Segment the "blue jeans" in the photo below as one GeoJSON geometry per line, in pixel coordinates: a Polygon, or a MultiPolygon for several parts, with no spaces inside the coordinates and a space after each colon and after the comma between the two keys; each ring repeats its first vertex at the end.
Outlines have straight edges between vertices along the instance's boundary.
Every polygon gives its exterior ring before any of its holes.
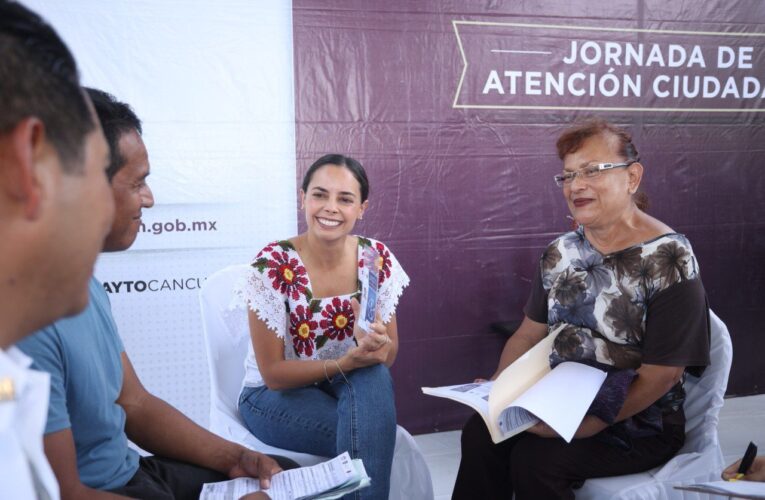
{"type": "Polygon", "coordinates": [[[361,459],[371,480],[371,485],[345,497],[345,498],[388,500],[391,469],[396,436],[396,420],[392,382],[388,368],[383,365],[375,365],[333,377],[331,381],[285,391],[273,391],[264,386],[243,389],[239,402],[239,411],[249,431],[264,443],[280,448],[329,457],[348,451],[351,457],[361,459]]]}

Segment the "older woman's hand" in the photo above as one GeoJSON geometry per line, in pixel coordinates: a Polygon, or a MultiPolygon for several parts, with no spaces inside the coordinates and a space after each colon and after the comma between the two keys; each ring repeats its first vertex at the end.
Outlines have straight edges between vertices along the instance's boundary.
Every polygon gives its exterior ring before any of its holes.
{"type": "Polygon", "coordinates": [[[585,417],[574,435],[574,439],[588,438],[597,434],[608,427],[608,424],[596,416],[590,415],[585,416],[585,417]]]}
{"type": "Polygon", "coordinates": [[[534,434],[540,437],[547,438],[559,438],[560,436],[556,431],[552,429],[549,425],[542,421],[541,421],[536,424],[527,430],[527,432],[534,434]]]}
{"type": "MultiPolygon", "coordinates": [[[[574,439],[588,438],[593,436],[605,429],[608,425],[597,417],[590,415],[585,416],[585,417],[574,435],[574,439]]],[[[544,422],[540,421],[526,431],[541,437],[548,438],[556,438],[561,437],[557,432],[544,422]]]]}

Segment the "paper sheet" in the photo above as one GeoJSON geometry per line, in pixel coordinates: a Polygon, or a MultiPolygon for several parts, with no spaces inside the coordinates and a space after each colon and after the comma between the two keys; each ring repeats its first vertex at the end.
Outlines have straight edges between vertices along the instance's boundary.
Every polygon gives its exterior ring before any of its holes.
{"type": "Polygon", "coordinates": [[[731,482],[719,480],[721,481],[715,481],[684,486],[680,486],[674,487],[677,489],[715,494],[723,496],[735,496],[736,498],[757,499],[765,499],[765,483],[761,482],[745,481],[735,481],[731,482]]]}
{"type": "MultiPolygon", "coordinates": [[[[579,426],[594,398],[606,377],[606,372],[580,363],[570,362],[564,362],[551,371],[513,402],[512,406],[521,408],[526,410],[543,421],[551,427],[566,441],[570,442],[579,426]]],[[[500,427],[510,424],[506,420],[500,419],[500,427]]],[[[516,415],[517,411],[512,411],[513,416],[522,420],[524,415],[516,415]]]]}
{"type": "Polygon", "coordinates": [[[488,401],[493,382],[488,381],[480,383],[473,383],[433,388],[431,387],[423,387],[422,390],[425,394],[448,398],[468,405],[473,408],[484,416],[488,415],[489,406],[488,401]]]}
{"type": "MultiPolygon", "coordinates": [[[[264,491],[274,500],[291,500],[321,493],[337,488],[350,482],[359,482],[359,475],[348,453],[346,452],[333,459],[313,466],[293,469],[276,474],[272,477],[270,489],[264,491]]],[[[199,500],[237,500],[247,493],[261,491],[259,480],[248,478],[238,478],[233,480],[216,483],[205,484],[199,500]]]]}

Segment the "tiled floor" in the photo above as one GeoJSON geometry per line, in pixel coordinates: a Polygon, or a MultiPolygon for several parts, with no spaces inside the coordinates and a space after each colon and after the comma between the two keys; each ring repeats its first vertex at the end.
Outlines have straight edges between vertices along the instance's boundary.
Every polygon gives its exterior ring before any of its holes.
{"type": "MultiPolygon", "coordinates": [[[[730,463],[740,458],[749,442],[753,441],[760,446],[760,450],[765,451],[765,395],[753,396],[727,399],[720,415],[719,436],[722,450],[726,463],[730,463]]],[[[431,472],[436,500],[450,499],[460,459],[460,430],[414,436],[423,452],[431,472]]]]}

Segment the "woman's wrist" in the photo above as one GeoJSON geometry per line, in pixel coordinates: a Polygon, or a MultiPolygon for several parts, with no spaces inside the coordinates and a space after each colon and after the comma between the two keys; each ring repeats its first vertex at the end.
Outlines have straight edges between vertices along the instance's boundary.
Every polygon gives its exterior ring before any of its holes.
{"type": "Polygon", "coordinates": [[[574,437],[577,438],[589,438],[609,427],[609,424],[597,416],[593,415],[586,415],[574,437]]]}
{"type": "Polygon", "coordinates": [[[336,360],[337,365],[337,369],[343,372],[347,372],[354,369],[349,358],[348,354],[345,354],[336,360]]]}

